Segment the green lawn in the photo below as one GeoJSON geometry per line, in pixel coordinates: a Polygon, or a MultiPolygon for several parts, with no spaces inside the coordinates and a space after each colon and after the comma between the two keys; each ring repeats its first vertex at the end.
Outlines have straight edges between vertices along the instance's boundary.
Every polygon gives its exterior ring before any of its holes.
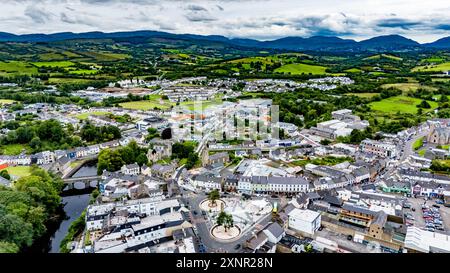
{"type": "Polygon", "coordinates": [[[424,157],[425,153],[426,153],[426,149],[423,149],[418,151],[419,156],[424,157]]]}
{"type": "Polygon", "coordinates": [[[18,155],[25,149],[26,152],[29,152],[30,149],[29,146],[28,146],[24,144],[7,144],[9,145],[4,145],[0,147],[0,151],[1,149],[4,155],[18,155]]]}
{"type": "Polygon", "coordinates": [[[308,73],[319,75],[327,73],[325,72],[327,68],[323,66],[312,65],[300,63],[298,64],[290,64],[284,65],[276,69],[275,68],[275,72],[285,73],[289,73],[293,75],[297,75],[305,73],[306,74],[310,74],[308,73]]]}
{"type": "Polygon", "coordinates": [[[109,114],[111,112],[101,111],[97,111],[93,112],[88,112],[76,115],[75,117],[81,120],[85,120],[88,119],[89,116],[93,115],[97,116],[101,116],[109,114]]]}
{"type": "Polygon", "coordinates": [[[9,174],[20,178],[20,177],[29,176],[31,173],[31,169],[33,169],[29,166],[16,166],[14,167],[10,167],[6,168],[9,174]]]}
{"type": "MultiPolygon", "coordinates": [[[[387,113],[398,113],[396,112],[404,113],[417,114],[417,105],[421,103],[422,100],[420,99],[404,96],[396,96],[392,97],[379,101],[370,103],[369,105],[372,110],[387,113]]],[[[429,111],[436,108],[438,105],[437,103],[432,101],[428,101],[432,109],[424,109],[424,112],[429,111]]]]}
{"type": "Polygon", "coordinates": [[[417,139],[413,144],[413,149],[416,150],[417,150],[423,146],[423,141],[424,137],[417,139]]]}
{"type": "Polygon", "coordinates": [[[412,69],[413,72],[435,72],[450,71],[450,62],[446,62],[444,63],[443,63],[435,65],[419,66],[412,69]]]}
{"type": "Polygon", "coordinates": [[[24,74],[28,75],[35,74],[38,72],[37,68],[33,66],[28,63],[19,61],[11,61],[9,62],[0,62],[0,75],[6,75],[10,74],[15,75],[20,74],[24,74]]]}

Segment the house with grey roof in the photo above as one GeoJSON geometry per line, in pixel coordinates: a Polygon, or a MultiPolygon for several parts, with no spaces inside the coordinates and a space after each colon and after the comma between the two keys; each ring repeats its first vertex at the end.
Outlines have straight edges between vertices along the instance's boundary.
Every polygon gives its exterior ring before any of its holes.
{"type": "Polygon", "coordinates": [[[131,175],[139,175],[140,173],[140,166],[136,163],[133,164],[125,165],[122,166],[120,171],[124,174],[131,175]]]}

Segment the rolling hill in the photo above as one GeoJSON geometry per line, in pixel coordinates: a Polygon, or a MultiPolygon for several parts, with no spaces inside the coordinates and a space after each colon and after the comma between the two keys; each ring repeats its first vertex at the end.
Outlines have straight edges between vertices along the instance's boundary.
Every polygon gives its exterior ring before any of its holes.
{"type": "Polygon", "coordinates": [[[422,44],[399,35],[388,35],[375,37],[358,42],[354,40],[341,38],[332,36],[315,36],[307,38],[299,37],[286,37],[270,41],[260,41],[252,39],[238,38],[228,38],[223,36],[217,35],[174,34],[165,32],[155,31],[132,31],[128,32],[115,32],[111,33],[97,32],[75,33],[69,32],[50,34],[31,34],[17,35],[0,31],[0,42],[28,42],[32,43],[61,41],[83,39],[132,39],[140,40],[136,38],[158,38],[208,43],[218,43],[225,44],[229,46],[235,46],[251,48],[304,51],[390,51],[416,50],[433,48],[440,49],[450,49],[450,37],[440,39],[432,43],[422,44]]]}

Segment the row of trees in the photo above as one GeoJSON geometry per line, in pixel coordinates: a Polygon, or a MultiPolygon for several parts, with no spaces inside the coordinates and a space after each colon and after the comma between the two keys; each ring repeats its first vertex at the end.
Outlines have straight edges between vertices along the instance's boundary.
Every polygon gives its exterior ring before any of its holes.
{"type": "Polygon", "coordinates": [[[73,136],[74,130],[73,125],[68,125],[65,129],[58,120],[53,120],[27,122],[24,124],[20,124],[16,121],[12,121],[5,123],[0,126],[2,128],[8,128],[10,131],[0,139],[0,143],[3,145],[12,144],[28,144],[31,148],[33,153],[45,150],[50,150],[65,149],[77,146],[82,146],[82,142],[80,138],[76,136],[73,136]]]}
{"type": "Polygon", "coordinates": [[[112,172],[120,170],[123,165],[136,163],[142,166],[148,163],[147,153],[147,149],[140,147],[136,142],[132,141],[126,146],[115,150],[111,149],[106,149],[101,151],[98,157],[97,173],[100,174],[105,170],[112,172]]]}
{"type": "Polygon", "coordinates": [[[195,148],[197,144],[194,142],[186,141],[184,142],[176,143],[172,145],[172,159],[186,160],[185,166],[188,170],[192,168],[198,163],[199,159],[198,155],[195,152],[195,148]]]}
{"type": "Polygon", "coordinates": [[[0,253],[14,253],[31,246],[34,241],[44,235],[46,231],[46,223],[56,214],[61,202],[59,194],[63,187],[63,183],[61,179],[37,167],[33,167],[30,176],[22,177],[16,182],[12,188],[0,187],[0,253]]]}
{"type": "Polygon", "coordinates": [[[110,125],[98,127],[89,122],[88,122],[81,128],[80,133],[80,135],[82,139],[88,142],[93,143],[100,143],[109,141],[122,138],[121,137],[121,133],[118,127],[110,125]]]}

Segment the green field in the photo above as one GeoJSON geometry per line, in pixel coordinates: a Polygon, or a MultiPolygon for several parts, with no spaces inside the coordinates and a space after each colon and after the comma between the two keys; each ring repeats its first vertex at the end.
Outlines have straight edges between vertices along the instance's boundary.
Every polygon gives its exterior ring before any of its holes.
{"type": "Polygon", "coordinates": [[[33,169],[29,166],[16,166],[14,167],[10,167],[6,168],[6,169],[10,175],[15,176],[21,178],[19,177],[29,176],[31,173],[31,169],[33,169]]]}
{"type": "Polygon", "coordinates": [[[101,111],[96,111],[94,112],[88,112],[76,115],[75,117],[81,120],[86,120],[88,117],[93,115],[98,116],[103,116],[108,114],[111,112],[101,111]]]}
{"type": "Polygon", "coordinates": [[[98,71],[96,70],[80,69],[78,70],[70,70],[69,72],[70,74],[81,75],[93,75],[98,73],[98,71]]]}
{"type": "MultiPolygon", "coordinates": [[[[417,114],[417,105],[421,103],[422,100],[420,99],[404,96],[396,96],[392,97],[379,101],[370,103],[369,105],[372,110],[387,113],[398,113],[396,112],[404,113],[417,114]]],[[[430,111],[438,106],[437,102],[429,101],[427,102],[431,105],[431,109],[424,109],[424,112],[430,111]]]]}
{"type": "Polygon", "coordinates": [[[20,74],[24,74],[28,75],[35,74],[38,72],[37,68],[25,62],[17,61],[12,61],[8,62],[0,62],[0,75],[6,75],[10,74],[15,75],[20,74]]]}
{"type": "Polygon", "coordinates": [[[29,152],[30,149],[27,145],[23,144],[10,144],[6,145],[2,145],[0,148],[2,151],[4,155],[19,155],[25,149],[26,152],[29,152]]]}
{"type": "Polygon", "coordinates": [[[350,68],[352,69],[348,69],[343,72],[350,73],[361,73],[362,71],[361,69],[355,68],[350,68]]]}
{"type": "Polygon", "coordinates": [[[70,78],[51,78],[48,80],[49,84],[81,84],[93,82],[96,80],[85,79],[71,78],[70,78]]]}
{"type": "Polygon", "coordinates": [[[379,94],[377,93],[346,93],[346,95],[352,95],[364,98],[372,98],[374,96],[379,94]]]}
{"type": "Polygon", "coordinates": [[[161,103],[153,100],[150,100],[146,101],[136,101],[121,103],[119,105],[124,108],[128,109],[137,110],[152,110],[156,108],[158,108],[162,110],[166,110],[171,108],[171,107],[175,104],[168,101],[164,101],[164,103],[161,103]]]}
{"type": "Polygon", "coordinates": [[[319,75],[327,73],[325,72],[327,68],[322,66],[312,65],[300,63],[298,64],[290,64],[284,65],[276,69],[275,68],[275,72],[284,73],[289,73],[293,75],[306,74],[314,74],[319,75]]]}
{"type": "Polygon", "coordinates": [[[7,99],[0,99],[0,104],[11,104],[17,101],[14,100],[8,99],[7,99]]]}
{"type": "Polygon", "coordinates": [[[450,62],[447,62],[439,64],[435,65],[421,66],[416,67],[411,70],[414,72],[437,72],[450,71],[450,62]]]}
{"type": "Polygon", "coordinates": [[[362,60],[374,60],[381,59],[383,58],[392,60],[396,61],[400,61],[404,59],[401,58],[393,55],[385,54],[378,54],[368,57],[367,57],[362,60]]]}
{"type": "Polygon", "coordinates": [[[385,84],[380,87],[385,88],[395,88],[400,90],[403,92],[415,91],[419,89],[419,88],[426,89],[432,91],[436,90],[436,88],[424,85],[422,85],[418,83],[395,83],[393,84],[385,84]]]}
{"type": "Polygon", "coordinates": [[[38,67],[62,67],[62,68],[74,66],[76,64],[70,61],[55,61],[53,62],[33,62],[32,64],[38,67]]]}

